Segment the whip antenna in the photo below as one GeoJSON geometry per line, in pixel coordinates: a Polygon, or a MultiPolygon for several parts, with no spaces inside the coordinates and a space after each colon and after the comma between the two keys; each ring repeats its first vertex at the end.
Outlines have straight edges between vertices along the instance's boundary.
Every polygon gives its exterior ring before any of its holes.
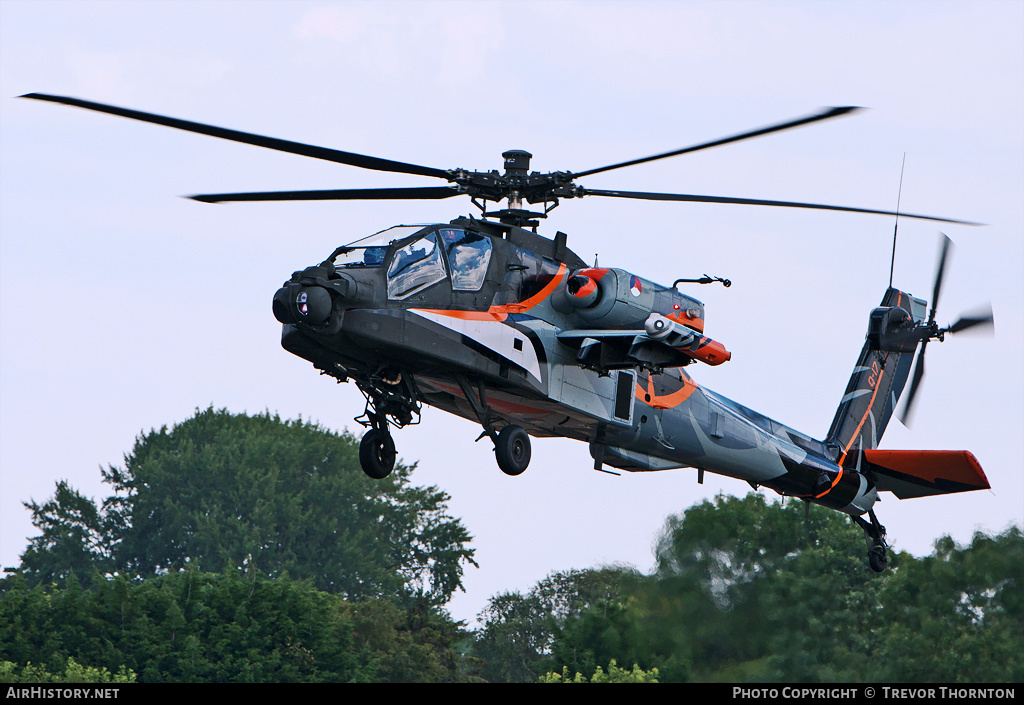
{"type": "Polygon", "coordinates": [[[899,210],[901,198],[902,183],[905,166],[905,161],[906,153],[904,153],[901,168],[901,174],[898,195],[897,206],[895,215],[896,219],[894,226],[894,231],[892,251],[890,273],[889,287],[892,287],[894,265],[897,233],[898,227],[899,210]]]}

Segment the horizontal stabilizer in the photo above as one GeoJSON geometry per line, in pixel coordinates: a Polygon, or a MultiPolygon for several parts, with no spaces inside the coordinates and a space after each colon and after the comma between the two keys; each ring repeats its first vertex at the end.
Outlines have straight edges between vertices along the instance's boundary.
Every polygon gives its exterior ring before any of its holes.
{"type": "Polygon", "coordinates": [[[870,471],[877,478],[877,489],[891,492],[901,499],[929,496],[990,488],[990,484],[975,456],[967,451],[885,450],[864,450],[862,471],[870,471]]]}

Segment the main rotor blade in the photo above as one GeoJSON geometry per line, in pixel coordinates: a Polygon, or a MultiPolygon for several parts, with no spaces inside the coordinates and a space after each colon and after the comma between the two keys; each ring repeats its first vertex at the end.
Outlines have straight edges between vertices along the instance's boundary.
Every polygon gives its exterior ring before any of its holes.
{"type": "MultiPolygon", "coordinates": [[[[886,215],[898,215],[892,211],[808,203],[699,195],[601,190],[587,189],[580,187],[578,192],[579,196],[598,196],[652,200],[695,202],[769,206],[826,210],[886,215]]],[[[981,225],[980,223],[930,216],[909,214],[901,212],[900,217],[969,225],[981,225]]]]}
{"type": "Polygon", "coordinates": [[[573,178],[579,178],[584,176],[683,154],[780,131],[839,116],[862,109],[854,106],[828,108],[822,112],[786,122],[765,127],[716,140],[669,152],[598,168],[573,174],[573,178]]]}
{"type": "Polygon", "coordinates": [[[395,161],[274,138],[128,109],[68,97],[33,93],[20,97],[37,100],[53,102],[151,123],[275,150],[373,170],[421,175],[448,179],[449,171],[395,161]]]}
{"type": "Polygon", "coordinates": [[[229,193],[217,194],[203,194],[188,196],[189,199],[208,203],[274,201],[350,200],[444,199],[461,194],[457,187],[415,187],[413,188],[383,188],[361,189],[323,190],[229,193]]]}

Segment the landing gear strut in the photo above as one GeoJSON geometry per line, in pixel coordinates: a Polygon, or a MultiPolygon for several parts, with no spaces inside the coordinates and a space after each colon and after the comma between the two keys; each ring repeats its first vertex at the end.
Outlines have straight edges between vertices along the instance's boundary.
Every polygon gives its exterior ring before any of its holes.
{"type": "Polygon", "coordinates": [[[886,531],[877,519],[873,510],[869,510],[868,515],[872,521],[868,522],[861,517],[851,517],[864,530],[868,551],[868,560],[872,571],[881,573],[886,570],[888,563],[888,548],[885,538],[886,531]]]}
{"type": "Polygon", "coordinates": [[[456,379],[463,393],[483,427],[484,431],[477,440],[487,436],[493,441],[498,467],[507,475],[516,476],[525,471],[529,464],[532,455],[530,438],[526,431],[518,425],[510,424],[505,426],[499,431],[495,430],[494,417],[487,403],[485,391],[481,383],[475,393],[465,378],[457,377],[456,379]]]}
{"type": "Polygon", "coordinates": [[[394,368],[383,368],[367,379],[355,381],[366,400],[366,408],[363,415],[355,419],[358,423],[369,428],[362,437],[359,448],[360,465],[366,475],[377,480],[387,477],[395,467],[397,455],[395,443],[390,432],[391,425],[401,428],[409,424],[418,422],[420,406],[417,400],[418,395],[411,379],[394,368]]]}

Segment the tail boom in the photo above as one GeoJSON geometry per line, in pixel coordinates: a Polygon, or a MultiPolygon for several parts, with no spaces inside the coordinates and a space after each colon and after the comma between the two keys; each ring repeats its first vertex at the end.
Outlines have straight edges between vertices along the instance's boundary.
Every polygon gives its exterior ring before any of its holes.
{"type": "MultiPolygon", "coordinates": [[[[916,324],[924,320],[927,303],[906,293],[890,287],[882,299],[881,306],[872,313],[872,319],[867,338],[829,431],[826,442],[833,450],[836,462],[841,466],[854,467],[859,459],[858,451],[877,448],[908,379],[912,363],[912,356],[916,343],[908,350],[905,345],[881,345],[876,322],[890,317],[876,314],[887,309],[899,308],[905,319],[916,324]]],[[[900,320],[897,315],[891,320],[900,320]]]]}

